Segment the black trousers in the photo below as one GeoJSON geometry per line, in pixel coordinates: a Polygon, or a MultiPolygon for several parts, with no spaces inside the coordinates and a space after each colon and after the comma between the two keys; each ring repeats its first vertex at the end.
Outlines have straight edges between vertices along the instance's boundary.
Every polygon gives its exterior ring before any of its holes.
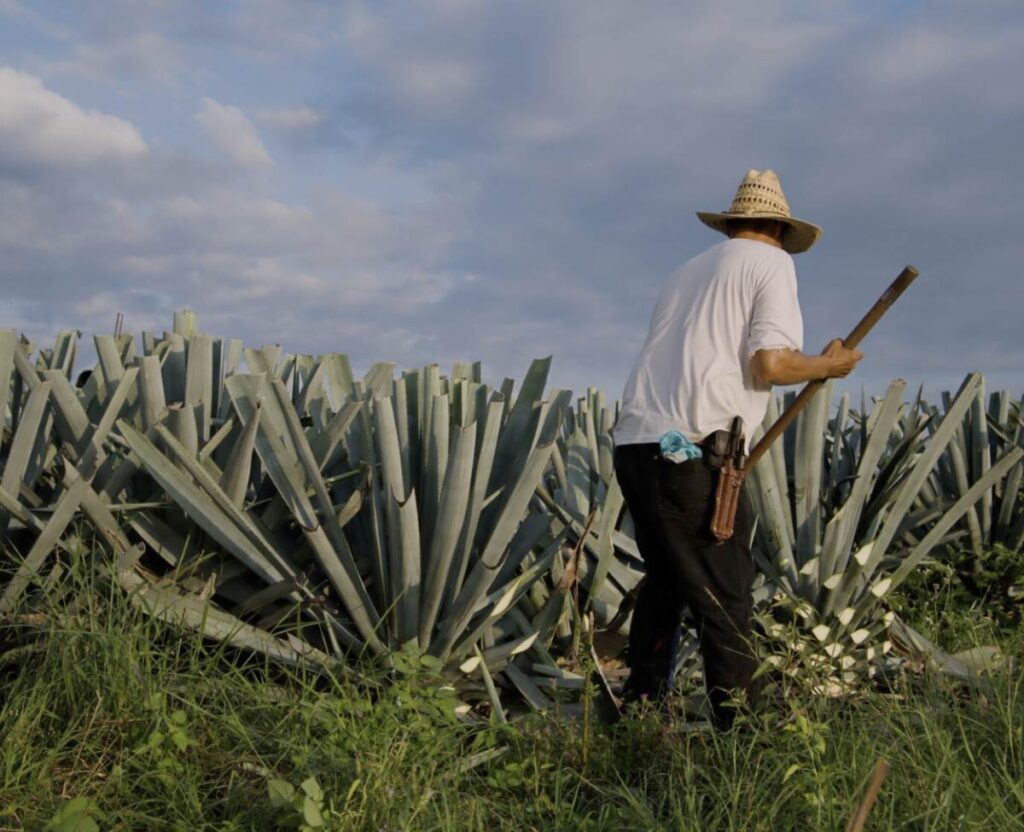
{"type": "Polygon", "coordinates": [[[758,692],[750,679],[757,665],[750,644],[754,568],[749,546],[753,517],[745,491],[741,496],[732,539],[718,543],[709,532],[718,474],[703,459],[677,463],[661,458],[657,443],[616,446],[614,458],[616,474],[634,522],[638,547],[648,576],[638,596],[631,624],[628,654],[630,674],[626,690],[633,696],[661,697],[666,691],[671,662],[673,638],[685,607],[689,607],[696,624],[704,666],[705,682],[716,726],[730,727],[736,710],[724,704],[737,691],[745,691],[748,702],[754,702],[758,692]]]}

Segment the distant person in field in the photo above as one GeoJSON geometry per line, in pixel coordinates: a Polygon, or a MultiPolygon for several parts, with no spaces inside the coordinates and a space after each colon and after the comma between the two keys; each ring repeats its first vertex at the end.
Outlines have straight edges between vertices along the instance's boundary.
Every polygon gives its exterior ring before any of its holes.
{"type": "Polygon", "coordinates": [[[670,690],[673,639],[685,608],[689,608],[700,639],[706,687],[716,728],[731,728],[736,712],[731,701],[738,698],[753,704],[758,695],[751,678],[757,664],[751,649],[753,563],[750,550],[753,517],[746,494],[742,494],[732,538],[719,544],[709,532],[719,458],[711,453],[718,432],[726,432],[739,415],[747,438],[762,421],[774,386],[848,375],[863,356],[834,339],[820,357],[802,353],[803,327],[792,255],[808,250],[820,236],[821,228],[793,217],[775,172],[750,170],[742,181],[727,212],[696,214],[705,224],[728,237],[682,265],[669,276],[656,303],[647,338],[625,386],[620,416],[614,432],[616,473],[635,524],[636,540],[648,574],[637,599],[630,630],[625,700],[662,702],[670,690]]]}

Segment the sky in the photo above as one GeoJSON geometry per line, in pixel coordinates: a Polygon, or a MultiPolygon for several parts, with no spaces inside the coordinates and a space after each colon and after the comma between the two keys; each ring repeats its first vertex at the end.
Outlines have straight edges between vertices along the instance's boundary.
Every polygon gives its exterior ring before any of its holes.
{"type": "Polygon", "coordinates": [[[794,213],[825,228],[816,248],[796,257],[808,352],[846,333],[906,263],[917,265],[922,276],[864,343],[866,358],[853,378],[875,392],[897,376],[936,395],[974,369],[985,372],[989,387],[1024,392],[1021,263],[1024,259],[1024,6],[1020,0],[661,2],[435,0],[419,4],[392,2],[109,0],[96,4],[0,0],[0,323],[45,345],[62,328],[108,334],[121,311],[128,331],[169,329],[174,309],[194,308],[203,332],[296,351],[349,353],[357,370],[383,359],[408,367],[482,359],[485,379],[521,378],[532,358],[553,355],[552,385],[582,392],[592,384],[617,397],[643,340],[659,287],[673,269],[719,239],[693,212],[724,209],[749,168],[777,170],[794,213]]]}

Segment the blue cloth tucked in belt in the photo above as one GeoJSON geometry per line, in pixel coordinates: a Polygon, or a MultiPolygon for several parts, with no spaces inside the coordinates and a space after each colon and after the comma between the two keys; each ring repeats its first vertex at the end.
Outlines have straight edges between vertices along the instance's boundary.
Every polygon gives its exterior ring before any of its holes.
{"type": "Polygon", "coordinates": [[[662,435],[659,442],[661,456],[673,462],[679,463],[691,460],[703,458],[703,453],[700,447],[689,440],[680,432],[676,430],[671,430],[662,435]]]}

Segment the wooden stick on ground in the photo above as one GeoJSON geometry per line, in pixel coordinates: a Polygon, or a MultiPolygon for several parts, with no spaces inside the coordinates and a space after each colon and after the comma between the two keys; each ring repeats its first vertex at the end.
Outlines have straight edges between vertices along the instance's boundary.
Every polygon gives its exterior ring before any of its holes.
{"type": "Polygon", "coordinates": [[[890,763],[884,758],[880,758],[876,764],[864,797],[857,809],[846,825],[845,832],[862,832],[868,815],[875,802],[883,782],[890,770],[890,763]]]}

